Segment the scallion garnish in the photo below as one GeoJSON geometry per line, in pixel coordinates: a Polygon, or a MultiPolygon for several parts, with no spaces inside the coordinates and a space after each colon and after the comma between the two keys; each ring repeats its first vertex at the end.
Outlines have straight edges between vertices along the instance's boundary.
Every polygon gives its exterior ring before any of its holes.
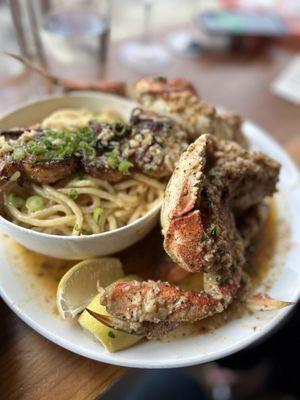
{"type": "Polygon", "coordinates": [[[211,228],[210,232],[210,236],[217,237],[220,235],[221,231],[220,227],[217,225],[215,225],[215,226],[211,228]]]}
{"type": "Polygon", "coordinates": [[[78,233],[78,235],[81,235],[82,231],[82,230],[79,224],[76,223],[74,226],[73,231],[74,233],[78,233]]]}
{"type": "Polygon", "coordinates": [[[28,211],[31,212],[39,211],[39,210],[43,209],[44,205],[44,200],[41,196],[35,195],[34,195],[27,198],[25,205],[28,211]]]}
{"type": "Polygon", "coordinates": [[[78,193],[76,189],[72,188],[68,191],[68,197],[72,199],[73,200],[77,199],[78,195],[78,193]]]}
{"type": "Polygon", "coordinates": [[[13,206],[19,209],[20,208],[25,204],[25,200],[20,196],[17,195],[13,193],[9,193],[8,198],[8,202],[13,206]]]}
{"type": "Polygon", "coordinates": [[[110,167],[115,168],[117,168],[119,164],[119,158],[116,152],[114,151],[112,151],[105,154],[106,156],[107,163],[110,167]]]}
{"type": "Polygon", "coordinates": [[[14,159],[19,160],[24,158],[26,154],[24,148],[20,147],[16,147],[13,152],[13,155],[14,159]]]}
{"type": "Polygon", "coordinates": [[[121,161],[118,166],[118,170],[124,174],[124,175],[128,175],[130,174],[129,169],[134,166],[133,165],[130,161],[127,160],[121,161]]]}
{"type": "Polygon", "coordinates": [[[94,220],[97,224],[99,221],[99,219],[103,212],[103,209],[100,207],[95,207],[92,214],[94,220]]]}
{"type": "Polygon", "coordinates": [[[51,129],[47,129],[41,133],[38,133],[35,140],[28,141],[25,145],[24,156],[26,153],[30,155],[30,161],[33,162],[46,161],[54,159],[63,159],[71,155],[73,155],[86,158],[90,160],[96,157],[96,148],[97,139],[93,130],[87,127],[72,131],[55,131],[51,129]]]}

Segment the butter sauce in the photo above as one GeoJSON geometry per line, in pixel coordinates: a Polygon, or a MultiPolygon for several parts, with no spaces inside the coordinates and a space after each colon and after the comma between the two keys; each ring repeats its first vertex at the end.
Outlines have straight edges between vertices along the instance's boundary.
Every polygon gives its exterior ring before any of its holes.
{"type": "MultiPolygon", "coordinates": [[[[4,235],[4,246],[8,261],[18,276],[22,278],[28,286],[29,291],[38,289],[37,301],[41,302],[42,297],[55,311],[55,294],[59,280],[64,274],[77,261],[69,261],[56,259],[32,252],[4,235]]],[[[274,260],[278,250],[280,238],[280,225],[275,202],[271,201],[268,217],[262,231],[254,244],[246,269],[251,278],[253,286],[257,288],[274,267],[274,260]]],[[[156,228],[146,239],[118,255],[121,259],[126,273],[138,274],[144,278],[157,279],[164,279],[153,267],[153,264],[157,266],[156,270],[160,269],[159,265],[164,262],[165,256],[162,246],[161,236],[156,228]]],[[[203,333],[217,328],[232,319],[237,318],[245,312],[245,306],[236,300],[225,312],[195,323],[182,324],[179,328],[162,338],[165,341],[193,334],[203,333]]],[[[185,289],[201,290],[203,286],[202,274],[189,274],[177,284],[185,289]]]]}
{"type": "MultiPolygon", "coordinates": [[[[288,240],[288,236],[285,221],[281,220],[277,209],[275,200],[271,200],[269,208],[268,215],[263,228],[254,242],[249,255],[245,269],[249,276],[254,291],[262,288],[262,292],[271,286],[283,265],[286,252],[286,246],[284,245],[288,240]]],[[[175,330],[160,339],[163,341],[168,341],[192,335],[210,332],[220,327],[231,320],[241,318],[244,314],[248,312],[245,304],[239,301],[234,301],[227,309],[221,313],[205,319],[192,323],[186,323],[182,324],[175,330]]],[[[189,281],[182,286],[186,289],[196,289],[194,285],[189,281]]],[[[202,289],[202,282],[198,289],[202,289]]],[[[254,325],[252,329],[257,329],[254,325]]]]}

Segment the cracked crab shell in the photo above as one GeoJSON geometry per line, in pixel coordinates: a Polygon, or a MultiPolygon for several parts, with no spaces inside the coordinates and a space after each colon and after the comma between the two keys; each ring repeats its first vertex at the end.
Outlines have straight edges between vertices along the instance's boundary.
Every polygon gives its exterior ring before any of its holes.
{"type": "Polygon", "coordinates": [[[165,193],[161,213],[161,219],[162,231],[164,238],[164,246],[166,251],[174,261],[178,263],[183,268],[190,271],[196,271],[190,267],[197,264],[197,260],[203,256],[197,246],[191,245],[195,237],[201,238],[204,229],[203,227],[204,223],[199,210],[194,209],[199,200],[201,192],[201,186],[205,178],[204,171],[206,163],[206,155],[210,140],[209,135],[204,134],[188,147],[188,148],[182,155],[168,184],[165,193]]]}

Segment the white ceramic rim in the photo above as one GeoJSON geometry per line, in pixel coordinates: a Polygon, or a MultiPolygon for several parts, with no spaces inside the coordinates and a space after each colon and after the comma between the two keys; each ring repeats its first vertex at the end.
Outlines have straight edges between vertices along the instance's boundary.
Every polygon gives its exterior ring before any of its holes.
{"type": "Polygon", "coordinates": [[[141,217],[131,223],[116,229],[111,230],[100,233],[88,235],[82,235],[78,236],[64,235],[51,234],[35,231],[31,229],[20,226],[10,221],[5,218],[0,214],[0,221],[4,224],[11,226],[11,228],[21,232],[27,235],[46,238],[49,239],[53,238],[71,241],[78,241],[89,240],[93,239],[98,238],[108,237],[117,233],[125,232],[127,230],[138,225],[151,216],[158,213],[161,207],[161,202],[141,217]]]}
{"type": "MultiPolygon", "coordinates": [[[[9,298],[0,288],[0,293],[4,301],[14,313],[30,327],[47,339],[56,344],[74,353],[93,360],[113,365],[132,368],[149,369],[161,369],[180,368],[203,364],[224,358],[240,351],[270,334],[272,330],[279,326],[288,316],[294,307],[294,306],[281,310],[279,315],[262,331],[253,333],[250,337],[243,340],[238,343],[227,346],[225,350],[220,350],[213,353],[213,355],[197,355],[183,360],[158,362],[148,362],[147,364],[143,361],[136,362],[122,356],[122,351],[115,353],[99,353],[99,356],[95,356],[94,352],[87,349],[83,352],[80,347],[75,345],[44,328],[17,308],[13,302],[9,298]],[[118,354],[118,358],[115,360],[110,354],[118,354]]],[[[295,303],[298,299],[294,299],[295,303]]]]}
{"type": "Polygon", "coordinates": [[[105,97],[115,99],[118,101],[122,101],[127,103],[131,103],[132,105],[137,107],[138,103],[130,99],[110,93],[100,92],[98,93],[94,91],[86,91],[70,91],[66,93],[43,95],[35,97],[32,99],[23,102],[19,105],[13,106],[4,113],[0,115],[0,120],[8,117],[12,112],[21,110],[35,104],[50,100],[58,100],[64,97],[68,98],[69,97],[84,97],[84,96],[97,98],[101,97],[105,97]]]}

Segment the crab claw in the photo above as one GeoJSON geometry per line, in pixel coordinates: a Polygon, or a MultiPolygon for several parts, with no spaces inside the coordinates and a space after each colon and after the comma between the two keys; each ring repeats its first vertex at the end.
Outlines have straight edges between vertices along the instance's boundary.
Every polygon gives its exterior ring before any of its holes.
{"type": "Polygon", "coordinates": [[[156,94],[162,95],[170,93],[178,92],[187,91],[196,96],[196,90],[192,83],[185,79],[181,77],[144,77],[135,83],[129,90],[131,96],[138,100],[144,95],[158,95],[156,94]]]}
{"type": "Polygon", "coordinates": [[[147,77],[141,79],[129,88],[129,95],[139,102],[144,109],[151,110],[168,117],[176,121],[188,132],[190,139],[193,140],[203,134],[209,132],[218,138],[235,141],[243,147],[248,148],[247,140],[242,132],[242,119],[238,116],[219,112],[210,104],[200,99],[193,85],[188,81],[182,78],[147,77]]]}
{"type": "Polygon", "coordinates": [[[247,308],[251,311],[255,312],[256,311],[267,311],[279,309],[295,304],[295,302],[283,301],[275,299],[272,298],[267,295],[261,294],[254,294],[247,298],[246,302],[247,308]]]}
{"type": "Polygon", "coordinates": [[[167,186],[161,212],[161,222],[163,229],[164,247],[169,256],[183,268],[191,272],[218,270],[218,266],[231,265],[232,258],[236,259],[237,255],[232,253],[243,254],[245,244],[236,230],[235,217],[236,212],[243,212],[251,207],[261,203],[265,197],[273,194],[278,177],[280,167],[278,163],[263,154],[256,152],[249,152],[232,142],[216,140],[212,135],[205,134],[199,138],[183,153],[167,186]]]}
{"type": "Polygon", "coordinates": [[[133,334],[139,336],[144,336],[150,339],[154,339],[160,337],[169,332],[175,329],[178,323],[174,322],[158,322],[160,323],[144,322],[140,323],[127,320],[123,320],[109,315],[103,315],[86,308],[86,311],[97,320],[103,324],[113,329],[129,334],[133,334]]]}
{"type": "MultiPolygon", "coordinates": [[[[196,140],[181,157],[166,189],[161,215],[165,249],[175,263],[189,272],[203,272],[203,290],[185,290],[167,282],[159,281],[142,281],[132,280],[124,282],[116,282],[105,289],[100,288],[100,304],[105,307],[110,316],[99,315],[89,312],[102,323],[119,330],[151,338],[160,337],[183,322],[193,322],[221,312],[238,296],[247,298],[248,289],[247,282],[243,277],[243,268],[245,261],[245,250],[258,224],[253,224],[253,217],[256,222],[264,219],[258,208],[265,197],[274,193],[280,167],[278,163],[261,153],[244,150],[236,143],[216,140],[213,136],[206,134],[196,140]],[[238,229],[235,218],[241,215],[247,216],[241,233],[238,229]]],[[[289,304],[260,295],[252,298],[255,305],[260,305],[259,309],[268,309],[281,307],[289,304]]]]}
{"type": "Polygon", "coordinates": [[[91,310],[87,308],[86,309],[86,310],[90,315],[103,324],[113,329],[115,329],[126,333],[139,335],[143,335],[143,334],[140,329],[139,325],[142,325],[138,323],[128,323],[127,321],[123,321],[120,319],[107,315],[100,314],[91,310]]]}

